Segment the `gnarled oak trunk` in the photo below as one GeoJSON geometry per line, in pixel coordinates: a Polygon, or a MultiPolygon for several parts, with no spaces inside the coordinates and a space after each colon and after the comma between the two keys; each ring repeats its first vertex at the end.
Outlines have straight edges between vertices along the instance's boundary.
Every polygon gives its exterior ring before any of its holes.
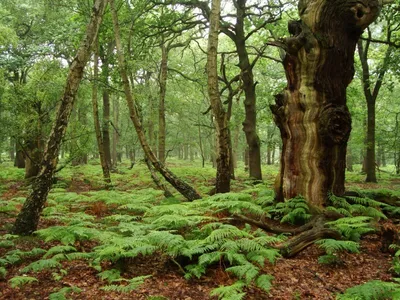
{"type": "Polygon", "coordinates": [[[283,62],[288,82],[287,88],[280,94],[276,96],[276,105],[271,106],[275,121],[280,130],[283,143],[281,158],[281,168],[276,192],[278,200],[289,199],[301,194],[314,206],[323,207],[329,192],[340,195],[344,193],[346,147],[351,129],[351,119],[346,103],[346,89],[354,74],[354,53],[357,42],[363,30],[376,19],[380,9],[380,3],[376,0],[349,1],[343,0],[301,0],[299,4],[300,21],[289,22],[289,30],[291,37],[285,40],[284,47],[286,54],[283,62]]]}

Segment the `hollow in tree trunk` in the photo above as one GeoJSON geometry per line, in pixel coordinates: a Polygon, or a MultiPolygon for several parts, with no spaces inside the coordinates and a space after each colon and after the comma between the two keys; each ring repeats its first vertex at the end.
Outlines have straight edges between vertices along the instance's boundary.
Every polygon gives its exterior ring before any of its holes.
{"type": "Polygon", "coordinates": [[[305,0],[299,2],[300,21],[289,21],[290,38],[285,39],[283,48],[287,51],[283,62],[288,83],[287,88],[280,94],[276,96],[276,105],[271,106],[275,121],[280,130],[283,145],[280,172],[277,182],[276,195],[278,200],[289,199],[302,194],[311,205],[322,208],[326,203],[328,193],[343,195],[345,188],[346,147],[351,129],[351,118],[346,103],[346,89],[354,75],[354,53],[357,42],[363,30],[375,20],[380,10],[380,3],[375,0],[368,0],[361,2],[337,0],[305,0]]]}

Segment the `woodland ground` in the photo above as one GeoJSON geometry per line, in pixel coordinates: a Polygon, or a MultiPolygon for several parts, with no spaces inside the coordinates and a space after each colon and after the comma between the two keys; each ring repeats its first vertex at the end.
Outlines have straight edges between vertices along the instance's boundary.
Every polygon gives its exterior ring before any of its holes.
{"type": "MultiPolygon", "coordinates": [[[[182,266],[157,250],[147,255],[140,254],[130,259],[124,259],[122,267],[116,265],[121,262],[107,259],[101,261],[102,271],[115,269],[120,267],[123,278],[150,275],[137,289],[126,293],[101,289],[108,285],[106,276],[100,278],[98,269],[83,258],[60,260],[60,265],[35,270],[31,268],[23,270],[47,251],[58,245],[70,246],[80,253],[90,253],[99,246],[99,242],[87,233],[67,241],[61,241],[63,237],[47,239],[41,235],[29,237],[16,238],[6,235],[14,221],[16,214],[29,190],[29,185],[23,180],[23,170],[15,169],[8,162],[0,164],[0,258],[11,261],[0,275],[0,299],[63,299],[145,299],[149,300],[176,299],[188,300],[203,299],[218,299],[218,296],[210,296],[210,292],[217,287],[234,283],[235,276],[225,271],[226,265],[224,261],[210,265],[205,274],[199,278],[184,279],[182,266]],[[13,288],[9,280],[17,276],[36,277],[34,282],[19,285],[13,288]],[[35,248],[44,249],[35,253],[31,250],[35,248]],[[63,288],[64,293],[53,294],[63,288]]],[[[342,253],[337,263],[333,265],[318,264],[318,257],[325,252],[315,244],[291,259],[277,258],[275,263],[265,263],[262,272],[273,276],[272,287],[269,293],[250,285],[245,288],[245,299],[333,299],[348,288],[375,279],[390,281],[393,276],[392,266],[393,256],[389,253],[381,253],[381,238],[378,234],[372,233],[362,237],[359,253],[342,253]]],[[[79,219],[90,227],[95,224],[100,231],[116,225],[115,221],[108,224],[103,221],[113,219],[117,208],[116,199],[106,199],[107,195],[113,198],[135,195],[139,198],[146,194],[158,200],[151,205],[162,205],[162,195],[156,191],[149,174],[144,164],[139,163],[129,170],[127,162],[118,167],[122,174],[112,174],[114,190],[108,194],[102,190],[101,169],[98,165],[65,168],[57,175],[58,179],[49,197],[49,201],[40,224],[40,229],[50,228],[67,224],[75,224],[71,219],[79,219]]],[[[204,195],[212,188],[215,170],[210,167],[202,168],[198,167],[199,163],[172,161],[169,166],[177,175],[182,177],[204,195]]],[[[400,191],[400,178],[383,172],[379,174],[379,184],[364,184],[364,175],[359,174],[357,167],[355,172],[347,174],[349,189],[390,189],[396,191],[400,191]]],[[[238,171],[237,179],[233,183],[233,192],[250,191],[253,187],[243,171],[238,171]]],[[[277,167],[264,167],[264,188],[272,189],[277,167]]],[[[235,223],[239,228],[243,228],[245,224],[235,223]]],[[[224,219],[224,213],[218,216],[224,219]]],[[[67,249],[57,251],[61,253],[67,249]]]]}

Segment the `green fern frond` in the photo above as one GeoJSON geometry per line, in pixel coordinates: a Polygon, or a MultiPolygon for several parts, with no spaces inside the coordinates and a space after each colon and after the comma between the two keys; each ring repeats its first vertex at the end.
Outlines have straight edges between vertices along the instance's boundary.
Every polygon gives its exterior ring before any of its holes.
{"type": "Polygon", "coordinates": [[[339,300],[374,300],[395,299],[399,299],[394,297],[395,294],[399,296],[400,290],[400,284],[391,282],[386,282],[378,280],[373,280],[361,285],[355,286],[351,288],[347,289],[343,295],[338,295],[337,298],[339,300]]]}
{"type": "Polygon", "coordinates": [[[227,239],[231,239],[240,238],[250,237],[252,236],[248,233],[247,233],[232,225],[225,224],[221,226],[220,227],[220,228],[213,231],[211,233],[205,240],[210,243],[219,242],[223,241],[227,239]]]}
{"type": "Polygon", "coordinates": [[[72,226],[56,226],[50,227],[36,231],[35,233],[39,235],[40,237],[45,239],[45,242],[54,241],[59,241],[65,245],[70,245],[75,243],[75,241],[83,241],[88,240],[95,239],[101,235],[99,231],[93,228],[89,228],[78,225],[72,226]]]}
{"type": "Polygon", "coordinates": [[[334,253],[346,251],[350,253],[358,253],[359,251],[359,244],[355,242],[351,241],[341,241],[333,239],[323,239],[316,242],[316,244],[318,244],[320,248],[324,249],[327,254],[334,254],[334,253]]]}
{"type": "Polygon", "coordinates": [[[59,246],[55,246],[49,249],[43,257],[43,258],[47,258],[48,257],[53,256],[56,254],[65,253],[70,252],[77,251],[75,247],[70,246],[66,245],[57,245],[59,246]]]}
{"type": "Polygon", "coordinates": [[[337,208],[332,206],[330,206],[325,209],[328,211],[332,211],[340,214],[346,217],[352,217],[352,214],[346,209],[341,207],[337,208]]]}
{"type": "Polygon", "coordinates": [[[278,250],[274,249],[264,249],[257,251],[248,253],[247,256],[248,259],[252,261],[256,261],[258,263],[262,266],[264,265],[266,258],[271,264],[275,263],[277,259],[281,257],[281,256],[278,250]],[[262,261],[260,257],[264,258],[263,259],[262,261]]]}
{"type": "Polygon", "coordinates": [[[38,282],[38,279],[34,277],[28,276],[16,276],[12,278],[7,282],[9,282],[11,287],[13,288],[20,287],[26,284],[28,284],[34,282],[38,282]]]}
{"type": "Polygon", "coordinates": [[[263,274],[256,279],[255,283],[257,287],[268,293],[269,293],[270,290],[272,286],[272,280],[275,278],[271,275],[267,274],[263,274]]]}
{"type": "Polygon", "coordinates": [[[79,288],[75,286],[70,286],[72,287],[64,287],[62,288],[58,291],[50,294],[49,296],[49,300],[68,300],[67,295],[71,293],[80,293],[82,290],[79,288]]]}
{"type": "Polygon", "coordinates": [[[7,272],[6,268],[2,267],[0,267],[0,279],[4,279],[6,277],[7,273],[7,272]]]}
{"type": "Polygon", "coordinates": [[[129,284],[125,285],[108,285],[101,288],[102,290],[107,291],[112,291],[120,293],[127,293],[132,291],[136,289],[141,285],[142,285],[147,278],[151,277],[151,275],[146,275],[148,276],[141,276],[133,278],[129,280],[125,280],[129,284]]]}
{"type": "Polygon", "coordinates": [[[110,283],[119,279],[120,279],[120,271],[116,269],[110,269],[112,270],[107,270],[100,273],[98,275],[101,279],[102,280],[106,280],[110,283]]]}
{"type": "Polygon", "coordinates": [[[250,263],[247,263],[247,264],[230,267],[225,270],[235,275],[238,279],[243,279],[246,285],[247,285],[254,280],[257,276],[259,272],[259,268],[254,265],[250,263]]]}
{"type": "Polygon", "coordinates": [[[212,290],[210,294],[212,296],[218,296],[218,299],[223,300],[243,300],[246,294],[243,290],[246,285],[243,281],[238,281],[233,284],[229,286],[221,286],[212,290]]]}
{"type": "Polygon", "coordinates": [[[41,272],[39,271],[50,269],[57,268],[61,267],[61,265],[57,260],[53,259],[44,259],[33,262],[21,270],[25,273],[30,271],[37,272],[41,272]]]}
{"type": "Polygon", "coordinates": [[[198,279],[200,279],[202,275],[204,275],[206,272],[206,266],[198,264],[191,264],[193,265],[188,265],[184,268],[187,270],[187,274],[186,272],[184,278],[188,280],[190,279],[194,276],[198,279]]]}

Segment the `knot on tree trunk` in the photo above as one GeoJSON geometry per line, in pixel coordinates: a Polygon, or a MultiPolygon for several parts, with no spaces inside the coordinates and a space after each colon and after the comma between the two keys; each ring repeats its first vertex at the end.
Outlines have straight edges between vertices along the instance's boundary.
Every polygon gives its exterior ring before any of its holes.
{"type": "Polygon", "coordinates": [[[320,115],[319,124],[319,133],[321,137],[325,144],[330,145],[339,145],[345,143],[348,139],[350,134],[351,128],[351,116],[346,106],[340,106],[336,107],[330,107],[322,111],[320,115]]]}

